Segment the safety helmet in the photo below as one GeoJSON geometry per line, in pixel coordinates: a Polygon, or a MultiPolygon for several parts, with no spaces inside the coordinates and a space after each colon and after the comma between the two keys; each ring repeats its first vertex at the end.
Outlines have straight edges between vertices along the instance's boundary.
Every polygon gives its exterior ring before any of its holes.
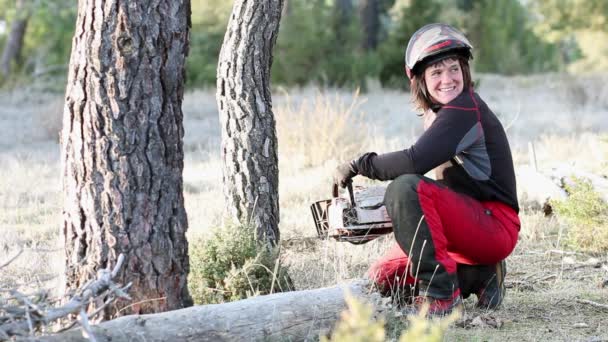
{"type": "Polygon", "coordinates": [[[459,31],[450,25],[439,23],[435,23],[426,25],[419,29],[413,34],[408,43],[405,55],[405,67],[408,78],[412,79],[412,76],[423,70],[423,66],[431,64],[452,55],[460,55],[468,59],[472,58],[471,51],[473,47],[467,38],[459,31]]]}

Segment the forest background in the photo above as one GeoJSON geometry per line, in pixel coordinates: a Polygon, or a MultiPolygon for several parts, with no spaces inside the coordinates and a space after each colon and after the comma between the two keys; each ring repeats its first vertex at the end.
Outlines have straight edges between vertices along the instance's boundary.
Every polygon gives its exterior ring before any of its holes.
{"type": "MultiPolygon", "coordinates": [[[[272,70],[272,85],[297,86],[313,83],[329,86],[366,88],[368,80],[379,80],[384,87],[406,87],[406,82],[403,71],[403,53],[409,37],[418,27],[431,22],[446,22],[462,29],[471,40],[476,49],[473,67],[476,72],[509,75],[568,71],[573,73],[603,71],[608,70],[608,2],[600,0],[444,0],[286,0],[272,70]]],[[[0,47],[5,47],[13,23],[20,19],[28,19],[23,43],[10,66],[11,72],[0,76],[0,84],[15,85],[52,78],[51,86],[63,92],[63,82],[55,82],[57,77],[66,77],[77,6],[74,2],[47,0],[24,1],[0,0],[0,47]]],[[[232,4],[224,0],[192,0],[191,50],[187,63],[187,86],[191,88],[213,86],[215,82],[217,60],[232,4]]]]}

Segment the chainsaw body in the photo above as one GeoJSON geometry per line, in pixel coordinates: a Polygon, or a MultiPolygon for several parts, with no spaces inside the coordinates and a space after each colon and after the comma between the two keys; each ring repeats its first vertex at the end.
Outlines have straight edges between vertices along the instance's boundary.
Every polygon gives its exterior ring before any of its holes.
{"type": "Polygon", "coordinates": [[[316,202],[311,205],[311,209],[319,238],[324,239],[329,237],[337,240],[360,244],[370,241],[378,237],[392,232],[392,223],[383,203],[385,188],[381,187],[357,187],[353,190],[351,185],[349,191],[350,198],[339,196],[335,190],[333,198],[316,202]]]}

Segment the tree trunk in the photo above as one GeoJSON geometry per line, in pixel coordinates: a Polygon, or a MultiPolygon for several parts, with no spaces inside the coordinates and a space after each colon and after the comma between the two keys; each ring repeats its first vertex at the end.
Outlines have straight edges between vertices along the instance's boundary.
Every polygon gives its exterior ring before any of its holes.
{"type": "Polygon", "coordinates": [[[97,270],[115,262],[120,252],[126,255],[125,265],[116,279],[118,283],[134,282],[130,292],[134,305],[119,304],[105,310],[105,316],[156,312],[182,308],[192,303],[187,288],[187,275],[189,270],[188,247],[186,238],[187,222],[183,198],[183,116],[181,108],[183,96],[185,59],[188,51],[190,23],[190,0],[124,1],[108,1],[80,0],[70,63],[63,120],[62,143],[62,167],[64,201],[63,222],[66,256],[66,283],[68,288],[75,289],[92,278],[97,270]]]}
{"type": "Polygon", "coordinates": [[[217,72],[217,96],[222,134],[222,149],[224,196],[228,215],[235,221],[244,224],[251,222],[256,228],[258,239],[274,244],[279,241],[278,169],[277,140],[270,91],[270,72],[272,61],[272,50],[276,42],[283,4],[283,0],[258,0],[254,1],[236,0],[232,12],[220,54],[217,72]]]}
{"type": "MultiPolygon", "coordinates": [[[[111,341],[122,341],[130,338],[135,341],[245,341],[300,341],[317,340],[319,335],[326,333],[334,326],[340,317],[340,313],[346,308],[345,292],[358,299],[373,305],[374,313],[378,316],[381,310],[380,297],[377,292],[370,292],[367,285],[361,281],[344,287],[339,286],[312,290],[282,293],[256,297],[231,303],[199,306],[171,312],[150,315],[121,317],[92,327],[92,331],[98,342],[111,341]]],[[[63,342],[88,341],[82,335],[81,328],[51,336],[42,336],[38,341],[55,342],[63,342]]]]}
{"type": "Polygon", "coordinates": [[[335,18],[334,23],[334,33],[336,37],[336,41],[338,45],[337,48],[345,47],[348,42],[349,35],[348,31],[352,22],[353,8],[352,0],[337,0],[334,5],[334,14],[335,18]]]}
{"type": "Polygon", "coordinates": [[[360,5],[360,15],[363,32],[361,47],[365,50],[375,50],[378,44],[378,40],[380,29],[380,13],[379,0],[363,0],[360,5]]]}
{"type": "Polygon", "coordinates": [[[340,23],[347,25],[350,23],[353,10],[353,5],[352,0],[336,0],[335,5],[335,9],[338,16],[341,21],[340,23]]]}
{"type": "Polygon", "coordinates": [[[16,15],[12,23],[11,27],[3,52],[2,57],[0,60],[0,72],[3,77],[7,77],[10,73],[11,69],[11,64],[18,61],[21,56],[22,49],[28,21],[29,21],[30,13],[29,8],[25,7],[24,0],[16,0],[16,15]]]}

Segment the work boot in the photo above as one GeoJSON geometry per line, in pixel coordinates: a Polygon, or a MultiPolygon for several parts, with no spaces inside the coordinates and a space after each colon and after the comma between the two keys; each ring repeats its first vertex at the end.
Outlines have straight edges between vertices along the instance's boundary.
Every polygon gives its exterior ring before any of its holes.
{"type": "Polygon", "coordinates": [[[479,265],[457,264],[457,271],[459,287],[461,291],[461,295],[463,299],[467,299],[471,294],[474,294],[484,287],[485,283],[483,280],[486,279],[483,274],[485,269],[489,270],[489,267],[484,265],[479,265]]]}
{"type": "Polygon", "coordinates": [[[493,266],[492,272],[488,273],[485,283],[481,289],[476,292],[478,299],[477,307],[487,309],[495,309],[500,306],[506,294],[506,288],[504,280],[507,272],[505,259],[493,266]]]}
{"type": "Polygon", "coordinates": [[[448,315],[454,310],[462,310],[463,306],[462,298],[460,294],[460,290],[456,290],[453,294],[451,298],[439,299],[441,298],[435,298],[428,296],[417,296],[414,300],[414,307],[417,313],[419,313],[425,303],[428,303],[429,307],[427,314],[429,316],[443,316],[448,315]]]}

